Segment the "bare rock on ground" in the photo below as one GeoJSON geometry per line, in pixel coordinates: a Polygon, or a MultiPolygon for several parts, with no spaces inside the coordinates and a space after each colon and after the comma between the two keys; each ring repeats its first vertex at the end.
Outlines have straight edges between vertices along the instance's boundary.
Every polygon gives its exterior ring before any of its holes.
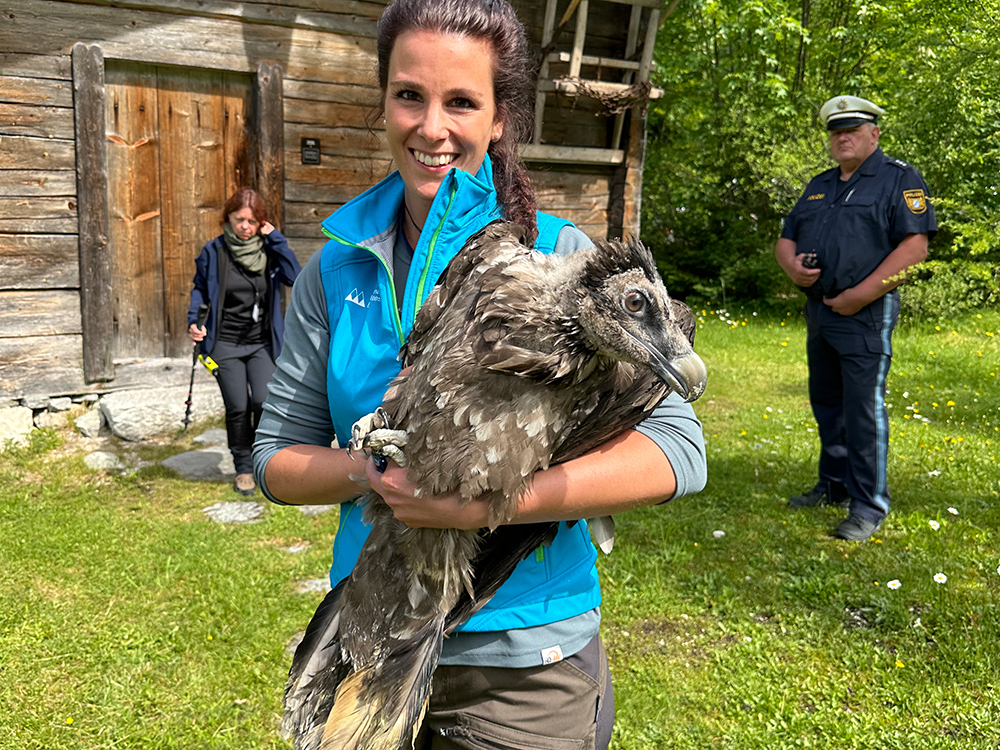
{"type": "MultiPolygon", "coordinates": [[[[105,395],[99,402],[102,415],[114,434],[126,440],[141,441],[152,436],[179,430],[183,427],[183,420],[186,410],[187,386],[175,386],[166,388],[125,390],[105,395]]],[[[224,406],[218,384],[212,383],[195,383],[192,401],[191,421],[196,422],[224,415],[224,406]]]]}
{"type": "Polygon", "coordinates": [[[28,436],[34,428],[33,419],[33,412],[31,408],[17,406],[13,407],[0,409],[0,453],[4,450],[9,440],[18,445],[25,445],[28,441],[28,436]]]}
{"type": "Polygon", "coordinates": [[[264,511],[264,507],[261,503],[250,501],[232,501],[217,503],[202,509],[213,521],[221,523],[251,523],[259,521],[259,517],[264,511]]]}
{"type": "Polygon", "coordinates": [[[170,457],[159,462],[165,467],[177,472],[185,479],[197,481],[229,481],[235,477],[235,467],[229,449],[221,446],[211,446],[206,448],[181,453],[170,457]]]}

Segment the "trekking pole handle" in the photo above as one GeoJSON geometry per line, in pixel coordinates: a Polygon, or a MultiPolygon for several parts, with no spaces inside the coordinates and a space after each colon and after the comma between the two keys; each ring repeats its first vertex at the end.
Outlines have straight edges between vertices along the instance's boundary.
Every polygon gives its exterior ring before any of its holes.
{"type": "Polygon", "coordinates": [[[203,304],[198,307],[196,324],[198,328],[203,328],[207,319],[210,307],[208,304],[203,304]]]}

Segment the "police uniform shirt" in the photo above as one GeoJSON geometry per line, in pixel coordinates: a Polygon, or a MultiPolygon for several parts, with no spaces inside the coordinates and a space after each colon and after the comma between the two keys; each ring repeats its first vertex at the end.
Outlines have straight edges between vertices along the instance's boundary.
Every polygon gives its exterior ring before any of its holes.
{"type": "Polygon", "coordinates": [[[879,148],[864,161],[847,181],[841,181],[839,166],[821,173],[811,181],[785,222],[781,237],[796,242],[796,254],[816,253],[821,274],[817,283],[804,291],[811,298],[833,297],[859,283],[873,272],[907,235],[925,233],[932,236],[938,231],[933,208],[928,199],[928,189],[919,172],[907,163],[888,156],[879,148]]]}

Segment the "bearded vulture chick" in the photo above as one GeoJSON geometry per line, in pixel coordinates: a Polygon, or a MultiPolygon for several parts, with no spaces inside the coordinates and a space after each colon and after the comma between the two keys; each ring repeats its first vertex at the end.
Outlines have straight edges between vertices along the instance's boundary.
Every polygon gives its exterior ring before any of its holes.
{"type": "Polygon", "coordinates": [[[403,353],[403,366],[413,369],[390,385],[380,411],[357,423],[352,445],[406,462],[409,478],[424,496],[459,492],[464,501],[487,503],[490,530],[413,529],[396,520],[386,503],[370,490],[362,500],[365,518],[373,527],[354,570],[319,606],[295,655],[285,693],[284,729],[299,750],[400,750],[411,747],[424,715],[444,636],[484,605],[526,555],[555,536],[557,522],[507,526],[535,472],[584,453],[640,422],[672,390],[691,402],[705,391],[706,367],[692,349],[694,320],[689,309],[669,298],[650,254],[639,242],[604,242],[566,256],[546,255],[525,247],[520,226],[496,222],[473,236],[451,263],[420,310],[403,353]]]}

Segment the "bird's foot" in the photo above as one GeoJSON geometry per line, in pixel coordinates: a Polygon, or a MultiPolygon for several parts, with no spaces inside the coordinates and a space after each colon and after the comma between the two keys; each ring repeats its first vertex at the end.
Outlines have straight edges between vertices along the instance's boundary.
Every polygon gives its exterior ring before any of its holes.
{"type": "Polygon", "coordinates": [[[407,467],[407,461],[404,451],[409,437],[405,431],[391,429],[391,422],[387,414],[382,407],[378,407],[375,411],[359,419],[352,427],[352,437],[347,446],[348,454],[352,455],[354,451],[359,451],[367,455],[375,454],[392,460],[402,467],[407,467]]]}

